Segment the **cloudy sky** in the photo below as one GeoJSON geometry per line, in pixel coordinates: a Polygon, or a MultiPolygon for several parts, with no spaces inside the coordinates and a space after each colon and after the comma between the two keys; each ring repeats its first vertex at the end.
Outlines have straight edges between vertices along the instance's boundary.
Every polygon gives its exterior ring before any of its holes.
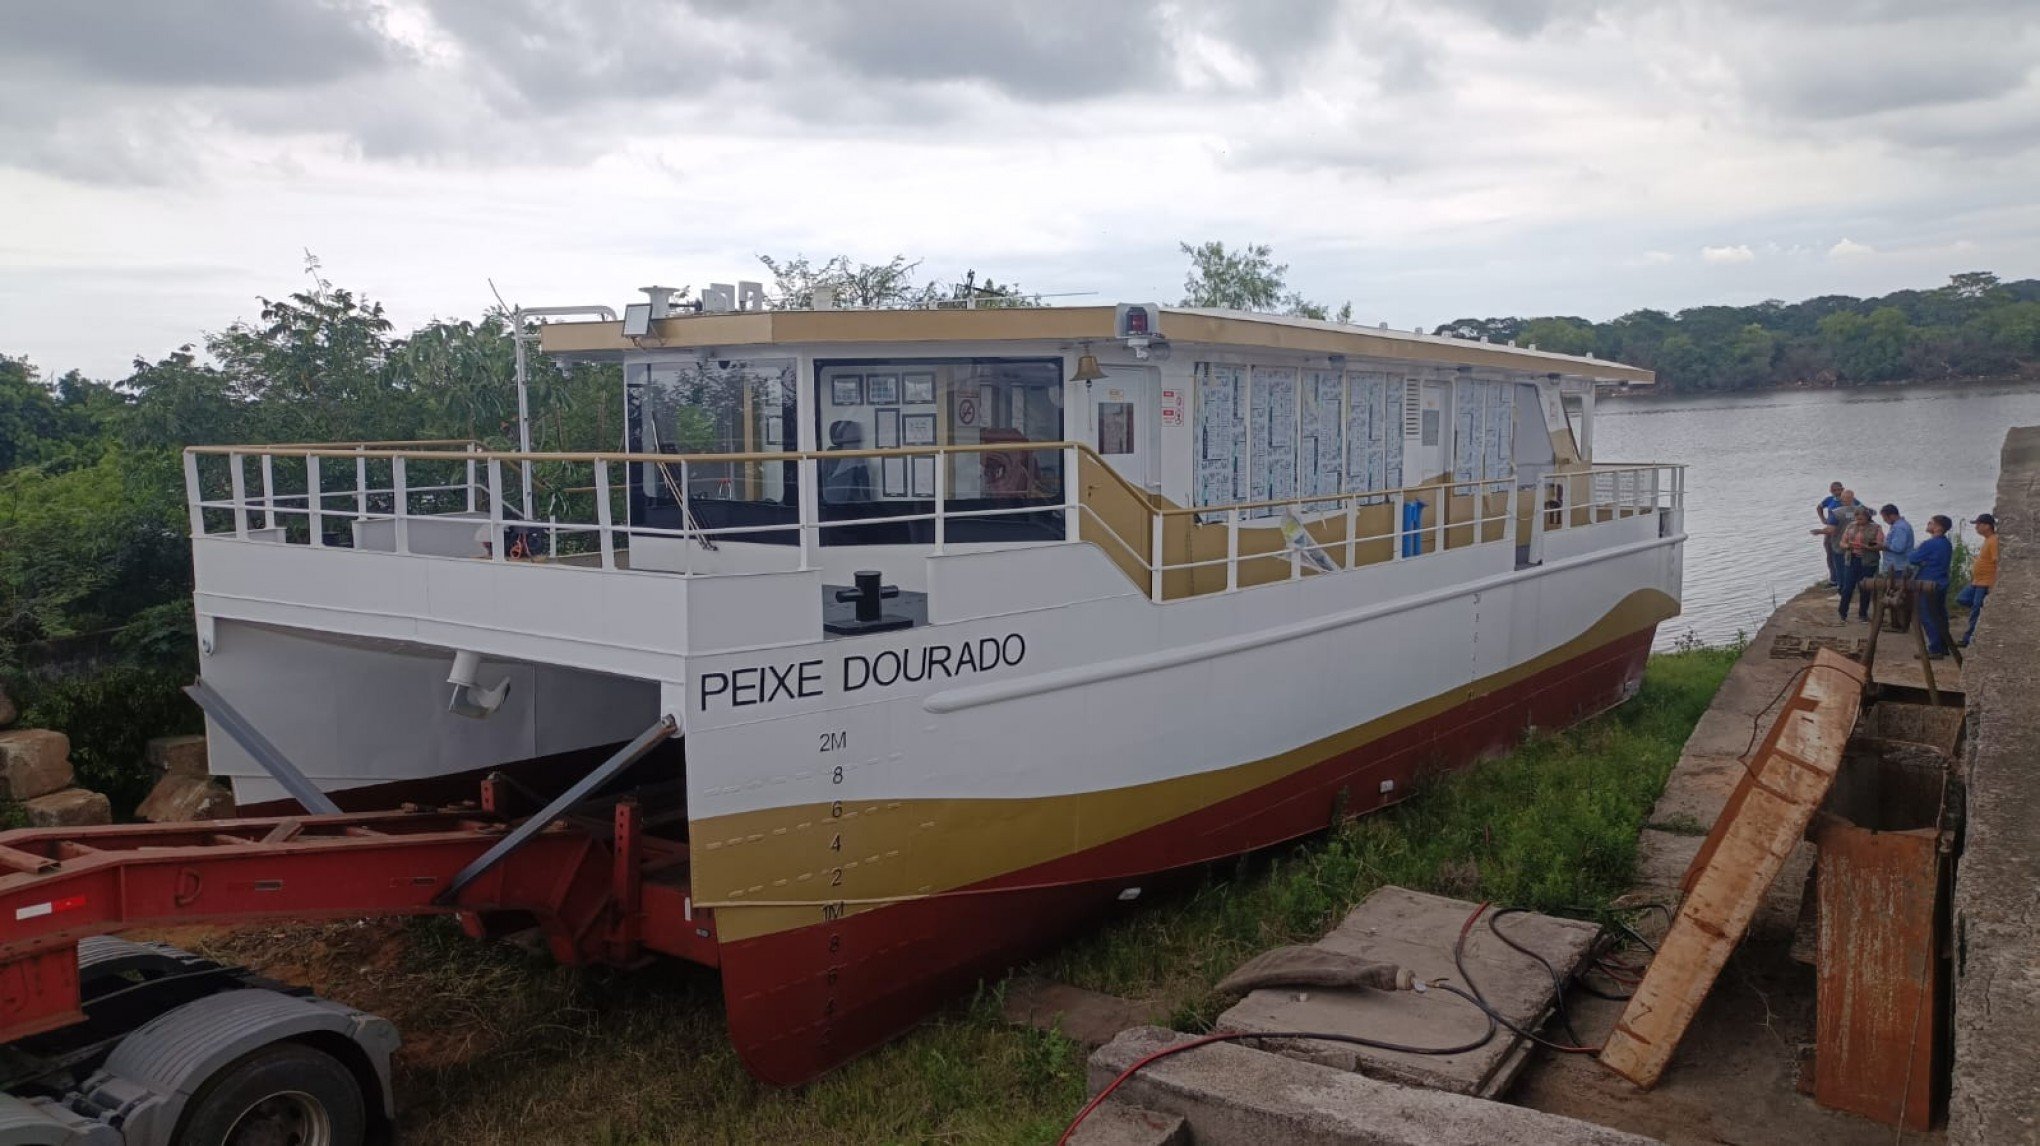
{"type": "Polygon", "coordinates": [[[335,282],[383,300],[402,328],[433,316],[474,316],[498,290],[523,305],[630,301],[637,285],[759,279],[758,253],[925,258],[924,271],[947,278],[969,268],[1079,301],[1176,300],[1183,287],[1178,241],[1270,242],[1301,292],[1405,329],[1469,315],[1567,313],[1602,319],[1628,310],[1930,286],[1961,270],[2040,276],[2040,5],[2026,0],[1719,0],[311,0],[22,0],[0,3],[0,351],[108,377],[257,311],[256,297],[297,290],[307,249],[335,282]]]}

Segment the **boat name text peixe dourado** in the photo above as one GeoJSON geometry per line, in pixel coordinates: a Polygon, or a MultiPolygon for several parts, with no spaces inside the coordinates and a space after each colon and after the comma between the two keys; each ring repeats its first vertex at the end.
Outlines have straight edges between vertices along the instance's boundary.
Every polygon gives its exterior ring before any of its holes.
{"type": "MultiPolygon", "coordinates": [[[[879,687],[953,677],[1020,665],[1026,654],[1026,642],[1019,632],[1003,636],[871,653],[843,656],[836,678],[841,692],[850,694],[872,685],[879,687]]],[[[824,696],[828,687],[821,659],[702,673],[698,705],[706,713],[716,701],[730,708],[824,696]]]]}

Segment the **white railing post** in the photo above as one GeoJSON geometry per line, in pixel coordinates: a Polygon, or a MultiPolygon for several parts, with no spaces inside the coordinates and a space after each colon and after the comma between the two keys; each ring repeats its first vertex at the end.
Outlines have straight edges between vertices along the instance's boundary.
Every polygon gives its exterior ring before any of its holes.
{"type": "Polygon", "coordinates": [[[276,516],[274,508],[274,478],[273,455],[267,452],[260,454],[260,477],[262,489],[263,525],[265,529],[275,528],[276,524],[276,516]]]}
{"type": "Polygon", "coordinates": [[[944,506],[946,463],[949,455],[939,450],[933,456],[934,474],[934,486],[933,490],[935,503],[933,555],[943,555],[945,546],[946,534],[946,518],[944,506]]]}
{"type": "Polygon", "coordinates": [[[491,458],[486,462],[487,470],[489,513],[489,531],[488,556],[491,561],[499,563],[505,561],[502,473],[500,459],[491,458]]]}
{"type": "Polygon", "coordinates": [[[357,457],[355,465],[355,473],[356,489],[355,493],[356,511],[356,523],[363,521],[368,517],[368,506],[366,460],[361,447],[357,447],[357,457]]]}
{"type": "Polygon", "coordinates": [[[1074,446],[1063,449],[1063,465],[1065,541],[1078,541],[1081,535],[1080,524],[1078,516],[1081,511],[1079,453],[1074,446]]]}
{"type": "MultiPolygon", "coordinates": [[[[1301,546],[1295,547],[1288,546],[1285,539],[1284,547],[1288,553],[1288,558],[1291,569],[1289,579],[1293,581],[1301,579],[1303,562],[1301,546]]],[[[1314,544],[1313,540],[1299,518],[1299,526],[1303,533],[1302,544],[1314,544]]],[[[1283,512],[1286,516],[1297,507],[1293,503],[1289,506],[1285,506],[1283,512]]],[[[1278,536],[1280,536],[1281,525],[1278,521],[1278,536]]]]}
{"type": "Polygon", "coordinates": [[[1150,504],[1149,509],[1151,516],[1149,566],[1150,596],[1152,601],[1159,603],[1164,600],[1164,566],[1163,553],[1166,519],[1162,512],[1150,504]]]}
{"type": "Polygon", "coordinates": [[[465,464],[465,480],[466,511],[471,514],[476,511],[477,483],[476,461],[474,457],[475,448],[471,443],[468,447],[469,456],[465,464]]]}
{"type": "Polygon", "coordinates": [[[308,515],[308,541],[311,547],[318,548],[324,547],[323,534],[323,504],[322,481],[319,455],[307,453],[305,457],[306,491],[308,515]]]}
{"type": "Polygon", "coordinates": [[[183,454],[183,461],[191,536],[195,539],[206,534],[197,454],[187,451],[183,454]]]}
{"type": "Polygon", "coordinates": [[[1345,567],[1348,571],[1357,567],[1358,498],[1350,494],[1345,497],[1346,525],[1345,567]]]}
{"type": "Polygon", "coordinates": [[[1513,552],[1517,538],[1518,503],[1521,494],[1516,491],[1514,478],[1505,479],[1500,490],[1502,502],[1504,506],[1502,533],[1502,539],[1506,546],[1513,552]]]}
{"type": "Polygon", "coordinates": [[[1450,486],[1442,484],[1437,487],[1436,502],[1437,511],[1434,521],[1434,553],[1443,554],[1447,549],[1446,527],[1449,516],[1450,486]]]}
{"type": "Polygon", "coordinates": [[[597,459],[594,472],[597,502],[597,517],[601,551],[601,567],[607,571],[615,568],[615,556],[610,495],[608,463],[606,459],[597,459]]]}
{"type": "Polygon", "coordinates": [[[1239,554],[1239,512],[1237,508],[1228,510],[1227,534],[1226,593],[1234,592],[1238,590],[1239,554]]]}
{"type": "Polygon", "coordinates": [[[1405,540],[1405,528],[1404,521],[1406,500],[1404,490],[1399,488],[1391,492],[1390,499],[1392,548],[1390,561],[1398,562],[1404,559],[1405,540]]]}
{"type": "Polygon", "coordinates": [[[235,535],[244,541],[248,535],[248,516],[246,504],[246,487],[244,469],[244,455],[231,452],[229,456],[231,465],[230,486],[235,535]]]}
{"type": "Polygon", "coordinates": [[[819,526],[820,491],[816,483],[818,479],[818,463],[813,457],[801,457],[796,464],[800,493],[798,499],[798,529],[800,556],[799,570],[806,571],[815,567],[816,551],[820,545],[819,526]]]}
{"type": "Polygon", "coordinates": [[[409,530],[408,493],[406,459],[400,454],[391,459],[394,519],[395,552],[408,555],[409,530]]]}

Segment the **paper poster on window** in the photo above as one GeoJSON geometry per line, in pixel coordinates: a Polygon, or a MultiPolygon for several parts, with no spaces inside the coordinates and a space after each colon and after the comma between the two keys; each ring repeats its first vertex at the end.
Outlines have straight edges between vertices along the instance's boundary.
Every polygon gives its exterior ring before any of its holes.
{"type": "Polygon", "coordinates": [[[1449,445],[1452,475],[1455,482],[1452,492],[1456,495],[1467,495],[1473,492],[1472,482],[1479,478],[1482,450],[1479,434],[1481,409],[1477,384],[1469,380],[1461,379],[1453,382],[1451,390],[1451,408],[1452,430],[1449,445]]]}
{"type": "Polygon", "coordinates": [[[1198,450],[1195,499],[1197,505],[1222,505],[1244,499],[1240,488],[1241,460],[1246,451],[1246,429],[1242,399],[1246,373],[1243,367],[1199,362],[1195,368],[1198,450]]]}
{"type": "MultiPolygon", "coordinates": [[[[1252,397],[1250,420],[1253,447],[1250,451],[1250,500],[1285,500],[1295,497],[1297,434],[1297,371],[1293,369],[1255,367],[1251,369],[1252,397]]],[[[1280,512],[1271,506],[1253,511],[1253,517],[1268,517],[1280,512]]]]}
{"type": "MultiPolygon", "coordinates": [[[[1337,494],[1340,490],[1341,464],[1343,449],[1343,378],[1338,371],[1310,371],[1305,374],[1300,422],[1299,493],[1305,496],[1337,494]]],[[[1319,512],[1335,509],[1335,504],[1310,507],[1319,512]]]]}
{"type": "Polygon", "coordinates": [[[1392,490],[1405,485],[1403,453],[1405,431],[1404,427],[1405,385],[1402,380],[1390,380],[1385,384],[1382,411],[1383,420],[1380,431],[1383,444],[1382,461],[1385,480],[1375,488],[1392,490]]]}
{"type": "Polygon", "coordinates": [[[1485,384],[1486,398],[1484,405],[1484,442],[1486,450],[1483,467],[1484,476],[1490,479],[1505,479],[1513,476],[1512,449],[1514,387],[1506,383],[1492,382],[1485,384]]]}

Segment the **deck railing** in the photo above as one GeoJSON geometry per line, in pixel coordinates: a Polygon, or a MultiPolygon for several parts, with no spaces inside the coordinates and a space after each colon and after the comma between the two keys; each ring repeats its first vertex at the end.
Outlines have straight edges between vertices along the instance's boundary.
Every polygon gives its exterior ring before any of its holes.
{"type": "Polygon", "coordinates": [[[1683,507],[1684,467],[1644,463],[1476,480],[1449,479],[1400,489],[1325,494],[1180,508],[1135,488],[1090,447],[1076,442],[1007,443],[873,450],[673,454],[508,452],[457,442],[191,447],[184,459],[191,533],[310,546],[363,546],[401,554],[509,561],[535,560],[613,569],[629,566],[632,540],[662,539],[681,543],[663,557],[680,575],[743,570],[699,557],[722,542],[787,541],[800,569],[815,568],[823,545],[857,543],[853,530],[879,525],[916,525],[933,554],[949,552],[957,523],[1060,512],[1060,540],[1095,542],[1153,600],[1161,602],[1484,545],[1516,550],[1518,564],[1540,561],[1549,534],[1683,507]],[[932,496],[864,503],[861,516],[825,517],[819,500],[821,464],[851,460],[932,460],[932,496]],[[790,464],[796,469],[798,496],[786,521],[701,526],[693,513],[721,500],[699,495],[695,479],[709,468],[713,485],[756,481],[763,467],[790,464]],[[1009,500],[977,495],[958,505],[952,467],[988,453],[1050,455],[1058,466],[1036,466],[1048,479],[1009,500]],[[626,499],[643,467],[657,467],[657,485],[683,506],[678,527],[630,522],[626,499]],[[528,518],[516,493],[525,466],[540,475],[546,506],[528,518]]]}

